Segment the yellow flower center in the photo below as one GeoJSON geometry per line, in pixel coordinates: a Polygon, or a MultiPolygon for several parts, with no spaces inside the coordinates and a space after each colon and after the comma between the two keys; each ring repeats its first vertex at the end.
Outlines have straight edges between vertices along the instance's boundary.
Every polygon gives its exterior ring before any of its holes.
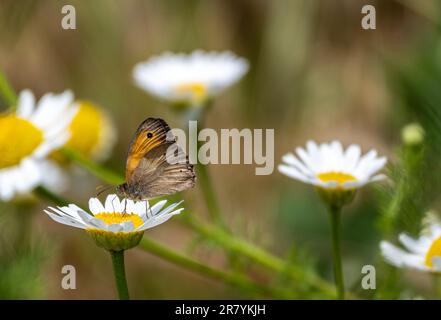
{"type": "Polygon", "coordinates": [[[177,86],[176,91],[181,94],[190,94],[192,97],[192,99],[198,102],[202,101],[206,96],[207,90],[206,86],[202,83],[196,82],[192,82],[194,83],[189,83],[181,84],[177,86]]]}
{"type": "Polygon", "coordinates": [[[80,102],[79,110],[74,117],[69,128],[71,135],[69,140],[66,144],[67,147],[77,151],[86,156],[91,156],[94,150],[100,141],[104,119],[102,114],[99,109],[89,102],[80,102]]]}
{"type": "Polygon", "coordinates": [[[341,186],[345,183],[347,182],[356,181],[357,179],[353,176],[349,174],[340,172],[328,172],[324,173],[321,173],[316,176],[322,181],[325,182],[329,182],[333,181],[338,182],[339,186],[341,186]]]}
{"type": "Polygon", "coordinates": [[[13,114],[9,114],[5,115],[0,115],[0,169],[17,165],[21,162],[21,160],[31,155],[34,151],[43,141],[43,132],[33,124],[25,119],[22,119],[13,114]]]}
{"type": "Polygon", "coordinates": [[[114,224],[122,223],[128,221],[132,221],[133,224],[135,229],[139,227],[144,223],[140,216],[136,214],[118,213],[99,213],[94,216],[94,217],[99,219],[109,225],[114,224]]]}
{"type": "Polygon", "coordinates": [[[433,264],[432,259],[435,257],[440,257],[441,259],[441,237],[440,237],[434,241],[430,247],[426,255],[425,261],[425,265],[430,268],[434,267],[433,266],[433,264]]]}

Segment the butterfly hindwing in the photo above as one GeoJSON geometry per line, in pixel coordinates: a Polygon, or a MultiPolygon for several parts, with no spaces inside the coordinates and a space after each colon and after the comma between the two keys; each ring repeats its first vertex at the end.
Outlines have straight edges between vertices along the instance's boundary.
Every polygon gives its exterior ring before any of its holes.
{"type": "Polygon", "coordinates": [[[140,162],[133,175],[133,187],[138,190],[143,190],[143,194],[147,198],[152,198],[171,194],[188,189],[194,186],[195,182],[195,173],[192,165],[188,163],[188,159],[182,149],[175,143],[166,143],[155,148],[144,157],[140,162]]]}

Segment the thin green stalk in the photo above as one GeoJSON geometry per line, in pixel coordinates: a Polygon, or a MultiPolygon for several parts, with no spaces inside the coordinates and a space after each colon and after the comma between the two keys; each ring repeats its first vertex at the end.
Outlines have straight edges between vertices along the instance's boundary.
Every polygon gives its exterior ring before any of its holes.
{"type": "Polygon", "coordinates": [[[163,245],[151,240],[147,238],[143,238],[140,244],[141,248],[147,251],[172,263],[210,278],[224,282],[250,292],[265,296],[269,296],[274,298],[289,299],[296,298],[293,294],[287,290],[260,285],[237,273],[225,272],[211,267],[196,261],[172,250],[163,245]]]}
{"type": "Polygon", "coordinates": [[[17,101],[17,97],[14,91],[10,85],[4,73],[0,70],[0,92],[3,98],[3,99],[10,108],[11,111],[14,111],[16,107],[17,101]]]}
{"type": "Polygon", "coordinates": [[[38,187],[34,189],[34,193],[37,197],[46,199],[60,206],[68,206],[69,202],[63,198],[52,192],[46,188],[42,186],[38,186],[38,187]]]}
{"type": "Polygon", "coordinates": [[[210,174],[208,170],[208,165],[198,164],[197,166],[198,180],[201,189],[207,206],[210,217],[215,223],[226,229],[226,226],[221,215],[221,211],[219,206],[210,174]]]}
{"type": "Polygon", "coordinates": [[[234,237],[223,229],[216,227],[201,224],[192,219],[187,217],[184,221],[198,233],[216,242],[222,246],[232,251],[240,254],[269,269],[288,276],[295,281],[301,281],[309,284],[317,289],[321,290],[325,294],[332,296],[334,296],[334,286],[314,274],[299,267],[287,264],[285,261],[250,243],[237,237],[234,237]]]}
{"type": "Polygon", "coordinates": [[[438,273],[433,273],[432,276],[432,283],[433,291],[435,295],[436,299],[441,299],[441,275],[438,273]]]}
{"type": "Polygon", "coordinates": [[[90,172],[100,179],[110,184],[117,185],[124,183],[125,179],[120,175],[115,173],[115,172],[95,163],[88,158],[77,152],[65,147],[61,149],[61,153],[66,157],[72,161],[76,163],[90,172]]]}
{"type": "MultiPolygon", "coordinates": [[[[197,173],[198,183],[207,207],[210,219],[215,225],[219,226],[229,233],[230,231],[229,227],[225,221],[223,216],[221,210],[215,190],[214,183],[211,176],[208,165],[198,163],[196,167],[197,173]]],[[[198,121],[197,137],[199,137],[199,133],[202,128],[204,128],[206,110],[211,106],[211,102],[206,105],[195,108],[196,112],[195,117],[198,121]]],[[[240,260],[236,253],[231,251],[227,251],[228,260],[232,268],[239,270],[240,266],[240,260]]],[[[198,150],[201,148],[201,142],[198,138],[197,142],[198,150]]]]}
{"type": "MultiPolygon", "coordinates": [[[[210,217],[214,223],[222,227],[227,230],[229,229],[224,221],[214,187],[214,184],[211,177],[208,166],[200,163],[199,162],[197,166],[198,180],[199,184],[203,194],[204,199],[206,203],[210,217]]],[[[200,131],[205,125],[205,115],[206,111],[210,105],[204,105],[197,108],[198,111],[196,119],[198,122],[197,133],[198,137],[200,131]]],[[[201,146],[201,141],[197,140],[198,151],[201,146]]]]}
{"type": "Polygon", "coordinates": [[[124,254],[124,250],[120,251],[110,251],[115,279],[117,289],[120,300],[129,300],[129,294],[126,277],[125,272],[124,254]]]}
{"type": "Polygon", "coordinates": [[[340,228],[341,222],[340,220],[341,216],[341,207],[334,206],[330,206],[330,211],[329,209],[331,225],[332,233],[333,254],[334,276],[335,284],[337,288],[337,295],[338,299],[343,300],[345,295],[344,283],[342,270],[341,255],[340,243],[341,227],[340,228]]]}
{"type": "Polygon", "coordinates": [[[28,250],[30,246],[31,235],[32,231],[33,212],[34,204],[26,202],[16,204],[16,209],[17,211],[15,216],[17,220],[18,226],[17,234],[16,247],[17,251],[24,250],[28,250]]]}

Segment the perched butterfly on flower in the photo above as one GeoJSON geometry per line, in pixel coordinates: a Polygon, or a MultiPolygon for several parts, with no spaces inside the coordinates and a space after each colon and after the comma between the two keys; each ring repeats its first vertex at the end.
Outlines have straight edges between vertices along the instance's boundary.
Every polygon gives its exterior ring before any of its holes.
{"type": "Polygon", "coordinates": [[[117,192],[124,197],[136,200],[144,200],[176,193],[191,188],[195,185],[196,176],[194,170],[193,165],[189,163],[188,158],[183,150],[176,144],[176,138],[172,133],[169,126],[164,120],[157,118],[147,118],[138,128],[130,145],[127,159],[125,176],[126,182],[117,187],[117,192]]]}

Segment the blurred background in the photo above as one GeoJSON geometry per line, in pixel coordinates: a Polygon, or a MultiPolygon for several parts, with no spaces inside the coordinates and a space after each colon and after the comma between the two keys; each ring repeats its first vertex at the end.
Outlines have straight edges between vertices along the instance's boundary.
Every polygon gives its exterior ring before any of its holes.
{"type": "MultiPolygon", "coordinates": [[[[339,139],[345,144],[359,143],[365,152],[373,147],[392,161],[389,170],[394,182],[403,184],[398,205],[391,209],[391,203],[396,200],[396,183],[362,189],[353,204],[345,210],[343,220],[343,245],[344,267],[347,286],[359,290],[362,265],[370,264],[377,267],[377,291],[360,293],[373,298],[412,298],[420,296],[433,297],[434,293],[429,275],[411,271],[398,271],[384,264],[378,254],[378,242],[384,238],[394,240],[398,231],[418,232],[424,213],[439,210],[438,192],[441,137],[440,115],[441,95],[441,4],[437,0],[340,1],[274,0],[192,0],[72,1],[2,0],[0,4],[0,66],[16,91],[29,87],[39,96],[47,92],[59,92],[71,88],[76,98],[90,100],[105,109],[113,120],[117,130],[117,143],[106,165],[123,174],[128,144],[139,123],[149,116],[162,117],[172,126],[180,126],[179,118],[169,106],[156,100],[134,86],[131,74],[134,64],[165,51],[188,52],[199,48],[207,50],[230,50],[250,61],[250,70],[243,80],[219,97],[207,116],[206,126],[212,128],[275,128],[275,165],[279,164],[282,155],[310,139],[323,142],[339,139]],[[420,151],[415,170],[405,171],[409,163],[401,138],[402,127],[412,122],[419,122],[426,131],[425,149],[420,151]],[[375,5],[377,15],[376,30],[363,30],[360,25],[362,7],[365,3],[375,5]],[[61,9],[67,3],[76,8],[76,30],[63,30],[61,9]],[[390,223],[388,216],[405,215],[400,224],[390,223]]],[[[54,223],[41,211],[49,203],[40,203],[31,210],[8,204],[0,204],[0,298],[111,299],[115,297],[110,259],[104,250],[98,249],[84,232],[54,223]],[[32,225],[31,247],[22,253],[13,253],[13,239],[22,237],[16,214],[32,225]],[[77,272],[77,290],[63,290],[60,285],[62,265],[75,265],[77,272]]],[[[255,176],[253,165],[211,165],[211,170],[223,213],[233,232],[307,268],[315,268],[325,279],[332,280],[331,246],[327,216],[313,189],[278,173],[267,176],[255,176]]],[[[250,294],[179,268],[139,249],[127,252],[128,281],[133,297],[150,299],[253,298],[250,294]]],[[[227,268],[227,262],[223,251],[209,242],[199,239],[176,219],[145,235],[216,267],[227,268]]],[[[79,203],[85,203],[103,183],[77,167],[72,173],[72,185],[65,195],[79,203]]],[[[181,194],[192,207],[183,214],[192,214],[205,219],[207,215],[200,189],[196,188],[181,194]]],[[[265,281],[267,274],[247,261],[243,261],[241,268],[252,278],[265,281]]]]}

